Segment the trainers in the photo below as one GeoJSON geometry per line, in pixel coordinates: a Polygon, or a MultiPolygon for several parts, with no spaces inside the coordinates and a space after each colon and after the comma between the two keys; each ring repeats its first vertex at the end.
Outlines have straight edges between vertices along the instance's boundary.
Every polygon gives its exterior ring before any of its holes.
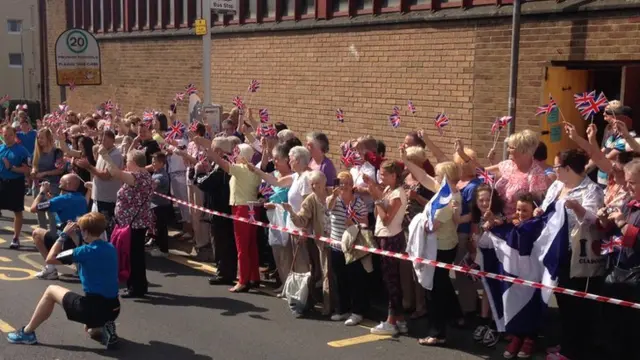
{"type": "Polygon", "coordinates": [[[9,247],[11,249],[19,249],[20,247],[20,243],[18,238],[14,238],[11,243],[9,247]]]}
{"type": "Polygon", "coordinates": [[[473,335],[473,340],[479,342],[483,341],[486,331],[487,333],[488,327],[484,325],[480,325],[474,330],[473,335]]]}
{"type": "Polygon", "coordinates": [[[500,338],[499,333],[487,326],[484,336],[482,340],[483,345],[487,347],[494,347],[498,342],[500,338]]]}
{"type": "Polygon", "coordinates": [[[407,334],[408,332],[408,326],[406,321],[397,321],[396,324],[397,329],[400,334],[407,334]]]}
{"type": "Polygon", "coordinates": [[[548,360],[570,360],[569,358],[565,356],[558,352],[558,353],[548,353],[545,359],[548,360]]]}
{"type": "Polygon", "coordinates": [[[37,340],[35,332],[27,333],[24,332],[24,326],[20,330],[13,332],[8,333],[7,338],[8,342],[14,344],[25,344],[29,345],[36,344],[37,340]]]}
{"type": "Polygon", "coordinates": [[[344,324],[347,326],[355,326],[359,324],[363,320],[363,316],[356,314],[351,314],[351,316],[346,320],[344,324]]]}
{"type": "Polygon", "coordinates": [[[116,333],[116,326],[114,322],[112,321],[108,321],[103,327],[102,331],[103,337],[102,343],[106,346],[107,349],[109,349],[113,346],[119,341],[119,337],[116,333]]]}
{"type": "Polygon", "coordinates": [[[349,314],[347,313],[343,313],[345,314],[334,314],[331,316],[331,320],[334,321],[343,321],[349,318],[349,314]]]}
{"type": "Polygon", "coordinates": [[[155,239],[152,238],[150,239],[145,243],[145,247],[154,247],[156,246],[155,239]]]}
{"type": "Polygon", "coordinates": [[[386,322],[382,322],[378,325],[370,330],[371,334],[384,335],[390,335],[394,336],[398,334],[398,330],[396,326],[389,323],[385,321],[386,322]]]}
{"type": "Polygon", "coordinates": [[[44,267],[42,271],[38,272],[35,276],[39,279],[46,280],[57,280],[58,278],[58,273],[56,268],[54,267],[44,267]]]}
{"type": "Polygon", "coordinates": [[[518,351],[517,357],[521,359],[526,359],[530,358],[533,352],[534,348],[534,340],[530,338],[525,338],[525,339],[519,352],[518,351]]]}
{"type": "Polygon", "coordinates": [[[503,354],[503,358],[510,359],[516,356],[522,346],[523,341],[520,337],[513,336],[511,341],[507,346],[503,354]]]}

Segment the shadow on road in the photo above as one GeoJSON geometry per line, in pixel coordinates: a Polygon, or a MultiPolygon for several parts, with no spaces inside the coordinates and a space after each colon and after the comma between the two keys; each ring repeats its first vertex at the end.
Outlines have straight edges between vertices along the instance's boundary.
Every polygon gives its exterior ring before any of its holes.
{"type": "MultiPolygon", "coordinates": [[[[245,313],[263,313],[268,311],[268,309],[256,306],[250,303],[232,298],[222,297],[204,297],[186,296],[157,292],[148,292],[146,298],[135,300],[135,302],[156,305],[178,306],[181,307],[195,306],[203,308],[225,310],[221,315],[226,316],[233,316],[245,313]]],[[[262,318],[264,321],[269,319],[262,318]]]]}
{"type": "Polygon", "coordinates": [[[95,349],[71,345],[47,344],[40,344],[40,346],[74,352],[91,352],[105,357],[117,359],[177,359],[212,360],[212,357],[204,355],[196,354],[193,350],[183,347],[158,341],[152,341],[148,344],[138,343],[121,338],[116,348],[111,350],[101,349],[95,349]]]}

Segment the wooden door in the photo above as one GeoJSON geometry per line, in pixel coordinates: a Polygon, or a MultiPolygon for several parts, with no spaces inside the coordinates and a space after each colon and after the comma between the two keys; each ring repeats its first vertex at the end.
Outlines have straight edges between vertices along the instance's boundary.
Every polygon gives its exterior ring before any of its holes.
{"type": "Polygon", "coordinates": [[[640,128],[640,117],[636,115],[640,109],[640,66],[635,65],[633,66],[624,66],[622,73],[621,100],[624,105],[629,106],[633,109],[633,128],[637,133],[640,128]]]}
{"type": "Polygon", "coordinates": [[[564,131],[562,122],[566,121],[575,125],[579,134],[585,134],[586,127],[588,123],[581,116],[575,106],[573,95],[577,93],[581,93],[587,90],[589,74],[588,70],[570,70],[564,67],[546,67],[544,89],[540,102],[541,106],[549,102],[549,95],[551,95],[558,105],[559,109],[546,116],[540,116],[540,128],[544,131],[550,132],[540,138],[547,146],[549,155],[547,161],[548,165],[553,165],[554,158],[557,153],[563,150],[576,147],[575,143],[569,139],[564,131]]]}

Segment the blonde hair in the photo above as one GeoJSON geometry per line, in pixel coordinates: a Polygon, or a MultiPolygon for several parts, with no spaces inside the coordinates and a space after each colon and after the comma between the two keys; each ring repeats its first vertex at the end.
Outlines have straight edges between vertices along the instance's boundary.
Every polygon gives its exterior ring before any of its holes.
{"type": "Polygon", "coordinates": [[[538,146],[539,142],[537,133],[531,130],[527,129],[513,134],[508,137],[508,144],[514,148],[518,153],[533,155],[538,146]]]}
{"type": "MultiPolygon", "coordinates": [[[[460,168],[461,175],[468,175],[475,176],[475,166],[473,161],[465,162],[460,155],[456,152],[453,157],[454,163],[458,164],[460,168]]],[[[477,159],[477,155],[475,151],[469,148],[465,147],[464,152],[470,159],[475,160],[477,159]]]]}
{"type": "Polygon", "coordinates": [[[350,173],[349,171],[340,171],[342,172],[338,173],[337,178],[342,182],[348,180],[352,182],[353,182],[353,178],[350,173]]]}
{"type": "Polygon", "coordinates": [[[605,110],[615,111],[620,109],[623,105],[622,104],[619,100],[611,100],[613,101],[609,101],[607,107],[606,105],[605,110]]]}
{"type": "Polygon", "coordinates": [[[40,154],[43,150],[40,146],[38,141],[38,137],[42,134],[46,137],[49,144],[53,145],[53,136],[50,129],[48,128],[44,128],[39,130],[38,129],[34,150],[34,154],[32,164],[33,162],[33,167],[37,172],[38,170],[38,163],[40,155],[40,154]]]}
{"type": "Polygon", "coordinates": [[[425,162],[427,158],[426,153],[424,149],[418,146],[411,146],[406,149],[406,153],[407,159],[413,163],[418,165],[421,167],[425,162]]]}
{"type": "Polygon", "coordinates": [[[460,179],[460,168],[455,162],[451,161],[446,162],[438,163],[435,168],[435,172],[437,176],[446,177],[447,181],[452,184],[456,184],[460,179]]]}

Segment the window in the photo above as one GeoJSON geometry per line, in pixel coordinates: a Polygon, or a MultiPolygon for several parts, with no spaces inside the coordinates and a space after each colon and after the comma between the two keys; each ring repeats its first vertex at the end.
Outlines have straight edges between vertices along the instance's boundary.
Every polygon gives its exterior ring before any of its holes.
{"type": "Polygon", "coordinates": [[[182,3],[183,3],[182,18],[182,24],[188,26],[188,12],[189,12],[188,0],[183,0],[182,3]]]}
{"type": "MultiPolygon", "coordinates": [[[[315,13],[315,0],[300,0],[300,5],[301,9],[300,14],[303,15],[314,15],[315,13]]],[[[400,0],[395,0],[398,1],[400,0]]]]}
{"type": "Polygon", "coordinates": [[[408,0],[408,4],[410,8],[416,6],[421,6],[430,5],[432,1],[428,0],[408,0]]]}
{"type": "Polygon", "coordinates": [[[400,6],[400,0],[381,0],[381,8],[396,8],[400,6]]]}
{"type": "Polygon", "coordinates": [[[87,3],[86,1],[86,6],[88,6],[89,17],[88,18],[88,23],[85,23],[85,26],[88,26],[88,30],[90,31],[94,30],[93,29],[94,20],[93,22],[94,16],[94,14],[93,1],[88,1],[87,3]]]}
{"type": "Polygon", "coordinates": [[[256,20],[257,18],[257,0],[243,0],[243,6],[244,14],[243,18],[246,20],[256,20]]]}
{"type": "Polygon", "coordinates": [[[10,53],[9,56],[9,67],[21,68],[23,64],[23,62],[22,55],[19,53],[10,53]]]}
{"type": "Polygon", "coordinates": [[[349,0],[332,0],[333,12],[335,13],[340,12],[344,13],[348,12],[349,8],[349,0]]]}
{"type": "Polygon", "coordinates": [[[263,19],[273,19],[275,18],[276,10],[276,0],[260,0],[261,2],[261,9],[262,13],[261,15],[263,19]]]}
{"type": "Polygon", "coordinates": [[[281,2],[281,16],[284,17],[293,17],[295,14],[295,1],[297,0],[280,0],[281,2]]]}
{"type": "Polygon", "coordinates": [[[175,8],[175,3],[177,3],[173,0],[169,0],[169,26],[175,27],[173,26],[177,25],[175,23],[175,13],[176,9],[175,8]]]}
{"type": "Polygon", "coordinates": [[[10,18],[7,22],[8,29],[8,33],[13,34],[20,34],[22,30],[22,20],[12,20],[10,18]]]}
{"type": "MultiPolygon", "coordinates": [[[[356,11],[363,10],[368,10],[372,11],[373,9],[373,0],[353,0],[351,1],[355,1],[355,7],[356,11]]],[[[431,0],[408,0],[411,1],[422,1],[426,2],[431,0]]]]}

